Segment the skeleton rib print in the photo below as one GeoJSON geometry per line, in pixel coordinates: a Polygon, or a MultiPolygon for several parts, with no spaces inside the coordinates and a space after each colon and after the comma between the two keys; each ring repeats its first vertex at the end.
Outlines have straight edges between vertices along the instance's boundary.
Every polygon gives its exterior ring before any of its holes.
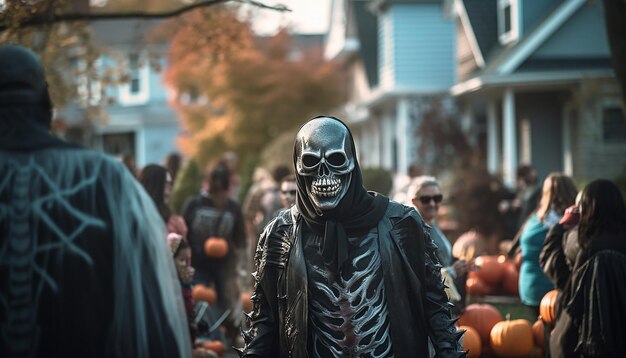
{"type": "Polygon", "coordinates": [[[316,265],[317,260],[306,260],[310,276],[311,304],[310,308],[311,340],[309,347],[310,353],[313,357],[393,357],[391,338],[389,332],[389,322],[383,280],[383,275],[376,231],[372,230],[366,236],[359,238],[356,245],[351,247],[349,259],[330,285],[322,265],[316,265]]]}

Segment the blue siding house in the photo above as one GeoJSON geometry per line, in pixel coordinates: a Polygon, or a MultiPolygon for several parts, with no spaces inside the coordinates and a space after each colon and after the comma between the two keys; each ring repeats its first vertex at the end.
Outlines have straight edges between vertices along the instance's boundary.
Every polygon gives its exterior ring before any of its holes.
{"type": "Polygon", "coordinates": [[[515,168],[521,164],[533,164],[541,178],[553,171],[561,171],[585,181],[599,177],[614,178],[626,170],[626,123],[622,109],[619,104],[619,90],[610,62],[610,54],[605,27],[603,3],[580,0],[555,1],[511,0],[454,0],[453,12],[457,26],[457,80],[451,91],[462,109],[469,117],[477,135],[483,138],[487,156],[487,168],[494,173],[501,173],[506,183],[513,186],[515,168]]]}
{"type": "Polygon", "coordinates": [[[331,8],[331,22],[327,42],[326,58],[343,61],[348,75],[348,102],[337,114],[349,123],[356,139],[360,161],[364,167],[379,167],[406,174],[410,164],[418,160],[416,150],[419,139],[415,137],[415,129],[418,124],[422,113],[429,105],[432,98],[449,98],[449,89],[456,81],[456,28],[453,19],[444,17],[443,1],[421,1],[381,0],[377,1],[333,0],[331,8]]]}
{"type": "Polygon", "coordinates": [[[562,171],[584,182],[598,177],[613,178],[626,172],[626,123],[619,99],[619,89],[610,61],[610,52],[605,28],[603,3],[599,1],[573,0],[455,0],[434,1],[403,0],[333,0],[331,23],[326,46],[326,57],[340,61],[346,66],[348,102],[336,113],[350,124],[356,138],[360,160],[364,167],[382,167],[404,175],[410,163],[429,161],[416,155],[420,139],[414,130],[433,100],[443,101],[446,114],[457,117],[471,141],[486,153],[485,164],[490,172],[501,175],[507,185],[514,186],[516,168],[522,164],[533,164],[541,178],[553,171],[562,171]]]}

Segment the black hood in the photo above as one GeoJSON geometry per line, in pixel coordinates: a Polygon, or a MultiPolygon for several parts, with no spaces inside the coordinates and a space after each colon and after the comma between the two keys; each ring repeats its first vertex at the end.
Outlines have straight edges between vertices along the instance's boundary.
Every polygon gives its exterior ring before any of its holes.
{"type": "MultiPolygon", "coordinates": [[[[298,190],[296,204],[308,227],[314,232],[320,235],[324,235],[324,243],[322,249],[322,254],[328,269],[333,272],[337,272],[347,255],[347,236],[355,237],[364,234],[376,226],[385,213],[389,198],[378,194],[368,192],[363,186],[363,179],[358,161],[355,154],[354,161],[354,168],[351,174],[350,186],[341,200],[335,208],[319,213],[308,195],[305,177],[296,173],[296,177],[298,190]]],[[[322,118],[330,118],[339,122],[348,132],[352,153],[356,153],[353,137],[348,127],[339,119],[329,116],[319,116],[308,121],[305,125],[322,118]]],[[[294,151],[293,160],[295,169],[298,149],[294,144],[294,151]]]]}
{"type": "Polygon", "coordinates": [[[48,131],[51,123],[52,106],[43,69],[36,55],[28,49],[14,45],[0,45],[0,149],[7,150],[32,150],[52,146],[65,145],[61,141],[50,135],[48,131]]]}

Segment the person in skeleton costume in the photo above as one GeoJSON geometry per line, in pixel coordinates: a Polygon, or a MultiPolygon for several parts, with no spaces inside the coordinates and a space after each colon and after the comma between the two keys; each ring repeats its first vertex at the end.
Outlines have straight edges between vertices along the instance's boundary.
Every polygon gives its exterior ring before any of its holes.
{"type": "Polygon", "coordinates": [[[115,158],[69,145],[49,134],[52,107],[42,67],[34,52],[18,46],[2,45],[0,51],[0,189],[0,357],[189,357],[191,352],[181,293],[173,261],[166,242],[165,226],[150,198],[128,170],[115,158]]]}
{"type": "Polygon", "coordinates": [[[435,254],[436,247],[428,235],[428,228],[415,210],[364,189],[352,135],[346,125],[336,118],[323,116],[312,119],[301,128],[295,140],[294,161],[298,189],[296,205],[269,223],[261,236],[256,253],[255,291],[252,300],[255,306],[249,316],[249,329],[243,333],[245,345],[240,351],[241,357],[427,357],[429,336],[439,357],[460,357],[465,355],[460,346],[461,332],[456,331],[440,274],[440,266],[435,254]]]}

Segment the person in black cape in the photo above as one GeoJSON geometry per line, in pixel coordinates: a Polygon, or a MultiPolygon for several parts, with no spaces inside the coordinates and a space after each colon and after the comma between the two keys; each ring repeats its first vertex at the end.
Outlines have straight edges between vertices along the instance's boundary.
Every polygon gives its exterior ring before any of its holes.
{"type": "Polygon", "coordinates": [[[52,116],[52,106],[41,64],[33,52],[16,45],[0,45],[0,174],[0,310],[0,357],[190,357],[191,353],[181,294],[172,258],[165,240],[165,226],[150,198],[128,170],[115,158],[67,144],[49,133],[52,116]]]}

